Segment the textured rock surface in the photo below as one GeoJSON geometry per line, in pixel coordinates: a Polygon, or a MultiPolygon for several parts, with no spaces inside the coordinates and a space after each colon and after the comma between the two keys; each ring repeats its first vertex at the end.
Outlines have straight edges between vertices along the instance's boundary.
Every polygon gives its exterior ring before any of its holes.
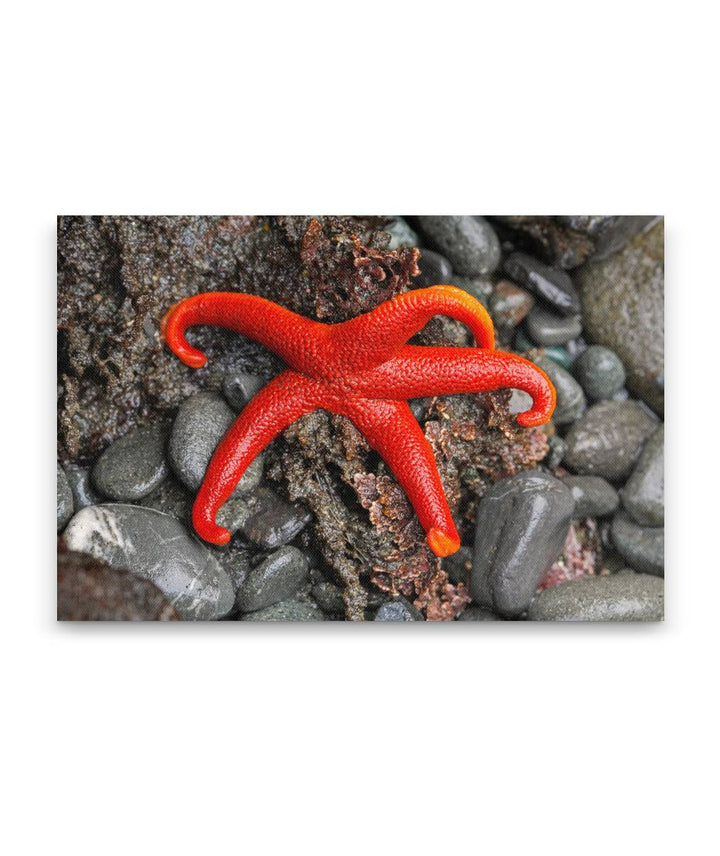
{"type": "Polygon", "coordinates": [[[240,621],[277,621],[288,622],[321,621],[325,620],[322,611],[315,605],[293,599],[289,599],[257,611],[242,615],[240,621]]]}
{"type": "Polygon", "coordinates": [[[236,606],[242,612],[254,612],[289,598],[297,592],[306,580],[308,575],[308,562],[306,557],[297,547],[285,546],[269,556],[257,566],[251,569],[237,591],[236,606]]]}
{"type": "Polygon", "coordinates": [[[310,512],[299,503],[288,503],[268,488],[260,487],[249,501],[249,512],[242,522],[242,532],[245,537],[264,550],[273,550],[291,541],[302,531],[312,518],[310,512]]]}
{"type": "Polygon", "coordinates": [[[660,426],[648,440],[633,473],[620,494],[624,506],[636,523],[647,526],[662,526],[664,522],[664,426],[660,426]]]}
{"type": "Polygon", "coordinates": [[[556,409],[553,414],[553,424],[562,427],[573,423],[582,415],[586,408],[586,400],[582,388],[569,372],[547,357],[538,357],[535,362],[548,376],[555,387],[557,395],[556,409]]]}
{"type": "Polygon", "coordinates": [[[578,356],[573,366],[573,371],[590,401],[597,401],[611,398],[625,385],[626,375],[622,362],[615,352],[601,345],[592,345],[578,356]]]}
{"type": "Polygon", "coordinates": [[[167,426],[163,424],[139,426],[114,442],[102,453],[92,471],[92,477],[95,487],[105,496],[118,501],[132,501],[140,499],[152,492],[167,477],[168,471],[165,455],[165,447],[167,436],[167,426]]]}
{"type": "Polygon", "coordinates": [[[641,453],[644,443],[657,427],[658,422],[635,401],[609,401],[595,404],[573,425],[565,438],[568,446],[564,459],[565,465],[576,473],[584,475],[599,475],[611,481],[621,480],[631,472],[641,453]]]}
{"type": "Polygon", "coordinates": [[[457,273],[468,276],[476,276],[492,273],[498,266],[500,259],[500,243],[492,227],[484,218],[475,216],[422,216],[413,218],[425,236],[434,248],[448,259],[457,273]]]}
{"type": "Polygon", "coordinates": [[[138,577],[152,581],[184,620],[213,620],[223,617],[232,609],[235,593],[228,577],[214,556],[194,538],[176,518],[151,509],[131,505],[108,504],[88,507],[75,514],[62,537],[68,549],[94,556],[115,569],[128,571],[138,577]]]}
{"type": "Polygon", "coordinates": [[[604,261],[588,264],[578,270],[576,279],[581,289],[583,324],[591,340],[614,350],[622,361],[627,372],[627,387],[659,413],[663,413],[664,401],[664,227],[661,221],[649,231],[632,240],[621,253],[611,256],[604,261]]]}
{"type": "Polygon", "coordinates": [[[561,481],[571,490],[575,503],[574,518],[590,517],[604,517],[614,513],[618,508],[620,500],[618,493],[604,478],[597,476],[566,476],[561,481]]]}
{"type": "Polygon", "coordinates": [[[659,576],[664,576],[664,527],[644,527],[637,525],[625,512],[619,511],[613,519],[611,530],[612,539],[614,546],[630,567],[639,572],[659,576]]]}
{"type": "Polygon", "coordinates": [[[57,467],[56,485],[57,499],[57,532],[61,532],[73,514],[73,496],[65,473],[58,462],[57,467]]]}
{"type": "Polygon", "coordinates": [[[481,500],[478,509],[471,586],[472,597],[476,604],[487,607],[506,617],[518,616],[527,608],[540,581],[557,558],[566,540],[574,509],[571,491],[557,479],[543,472],[536,470],[519,474],[496,483],[481,500]]]}
{"type": "Polygon", "coordinates": [[[545,265],[534,258],[523,253],[513,253],[504,262],[503,269],[508,276],[538,297],[560,314],[567,316],[576,316],[580,311],[580,300],[572,280],[568,274],[563,271],[545,265]]]}
{"type": "Polygon", "coordinates": [[[664,615],[664,588],[662,580],[646,574],[621,573],[613,575],[584,577],[578,580],[562,583],[542,591],[535,598],[528,609],[528,619],[538,621],[661,621],[664,615]]]}
{"type": "Polygon", "coordinates": [[[528,334],[532,341],[541,346],[561,345],[578,337],[582,331],[582,324],[579,315],[563,316],[537,304],[530,311],[525,321],[525,326],[528,334]]]}
{"type": "Polygon", "coordinates": [[[375,621],[393,622],[416,621],[420,621],[424,620],[422,614],[408,601],[404,598],[400,598],[389,600],[380,606],[375,616],[375,621]]]}
{"type": "Polygon", "coordinates": [[[419,276],[413,279],[412,288],[423,288],[441,284],[447,284],[452,276],[452,266],[448,260],[440,254],[428,249],[423,248],[418,259],[419,276]]]}

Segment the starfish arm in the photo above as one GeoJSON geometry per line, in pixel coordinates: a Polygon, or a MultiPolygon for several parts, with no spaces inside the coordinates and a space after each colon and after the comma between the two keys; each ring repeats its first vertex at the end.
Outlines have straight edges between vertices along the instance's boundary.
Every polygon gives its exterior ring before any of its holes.
{"type": "Polygon", "coordinates": [[[380,454],[392,471],[411,502],[421,524],[426,532],[429,545],[438,556],[450,555],[459,549],[460,541],[443,489],[431,447],[406,402],[364,399],[348,400],[335,411],[351,420],[366,438],[370,446],[380,454]]]}
{"type": "Polygon", "coordinates": [[[482,304],[463,290],[447,285],[438,285],[407,292],[382,304],[370,312],[329,328],[336,350],[343,353],[343,368],[348,367],[358,371],[378,365],[391,357],[436,314],[445,315],[463,322],[469,327],[479,347],[487,349],[494,349],[494,330],[491,318],[482,304]]]}
{"type": "Polygon", "coordinates": [[[206,364],[206,355],[190,345],[185,336],[188,327],[204,324],[222,327],[256,340],[276,353],[290,366],[298,371],[310,373],[319,360],[324,341],[328,339],[328,326],[305,318],[271,301],[256,296],[233,292],[207,292],[180,301],[167,312],[161,323],[161,335],[172,351],[185,363],[194,368],[199,368],[206,364]]]}
{"type": "Polygon", "coordinates": [[[397,399],[457,393],[488,391],[503,388],[516,388],[528,392],[533,398],[533,407],[516,417],[521,426],[535,426],[544,424],[551,418],[556,402],[556,391],[546,373],[532,362],[511,353],[469,348],[455,348],[404,346],[397,355],[363,377],[358,393],[373,389],[373,395],[397,399]]]}
{"type": "Polygon", "coordinates": [[[219,545],[226,544],[231,536],[229,531],[217,525],[215,521],[218,510],[230,496],[247,468],[257,456],[277,435],[298,418],[319,407],[317,383],[288,369],[266,385],[244,408],[217,447],[212,457],[194,504],[192,516],[195,529],[204,540],[219,545]]]}

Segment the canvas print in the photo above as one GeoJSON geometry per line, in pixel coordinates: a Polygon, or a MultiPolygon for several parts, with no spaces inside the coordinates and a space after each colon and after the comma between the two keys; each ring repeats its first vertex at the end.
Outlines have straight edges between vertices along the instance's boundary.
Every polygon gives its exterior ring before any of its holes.
{"type": "Polygon", "coordinates": [[[307,216],[62,216],[58,218],[57,611],[59,621],[317,622],[660,621],[664,611],[663,384],[664,225],[660,215],[307,216]]]}

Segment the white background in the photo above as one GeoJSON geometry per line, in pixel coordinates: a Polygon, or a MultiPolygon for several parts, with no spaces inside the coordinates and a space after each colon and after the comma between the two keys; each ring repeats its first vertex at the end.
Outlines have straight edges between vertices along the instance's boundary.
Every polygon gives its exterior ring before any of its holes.
{"type": "Polygon", "coordinates": [[[717,449],[718,234],[717,33],[705,3],[389,3],[146,3],[16,3],[3,13],[2,299],[5,346],[2,434],[3,761],[0,833],[7,853],[433,853],[451,851],[513,854],[708,853],[716,847],[718,598],[717,449]],[[311,213],[664,213],[667,239],[667,621],[653,626],[536,626],[509,624],[414,626],[61,626],[54,624],[55,215],[59,213],[311,213]]]}

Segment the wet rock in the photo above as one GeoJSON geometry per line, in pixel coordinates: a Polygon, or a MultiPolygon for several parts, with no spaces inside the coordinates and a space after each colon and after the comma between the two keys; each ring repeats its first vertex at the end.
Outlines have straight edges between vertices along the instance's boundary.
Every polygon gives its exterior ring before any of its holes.
{"type": "Polygon", "coordinates": [[[458,621],[500,621],[503,619],[491,611],[491,610],[479,607],[471,606],[458,616],[458,621]]]}
{"type": "Polygon", "coordinates": [[[628,389],[662,415],[664,404],[664,229],[661,221],[648,232],[632,240],[623,251],[602,261],[590,263],[578,270],[577,281],[581,289],[583,324],[590,340],[614,350],[626,368],[628,389]]]}
{"type": "Polygon", "coordinates": [[[449,261],[439,253],[423,248],[418,259],[418,266],[421,274],[413,280],[412,288],[423,288],[441,284],[447,284],[452,276],[452,267],[449,261]]]}
{"type": "Polygon", "coordinates": [[[625,512],[619,511],[613,519],[611,530],[612,539],[616,549],[631,568],[638,572],[658,576],[664,576],[664,528],[656,527],[643,527],[636,524],[625,512]]]}
{"type": "Polygon", "coordinates": [[[613,575],[590,576],[569,582],[565,582],[544,590],[535,597],[528,610],[528,619],[536,621],[662,621],[664,614],[664,587],[662,581],[646,574],[621,573],[613,575]]]}
{"type": "Polygon", "coordinates": [[[380,606],[375,616],[375,621],[395,622],[402,621],[423,621],[424,619],[421,612],[404,597],[399,597],[387,601],[380,606]]]}
{"type": "Polygon", "coordinates": [[[619,357],[610,349],[600,345],[592,345],[577,357],[573,365],[573,370],[575,375],[589,399],[595,401],[610,399],[622,388],[626,379],[625,369],[619,357]]]}
{"type": "Polygon", "coordinates": [[[487,607],[505,617],[517,617],[527,608],[540,581],[557,558],[564,544],[573,515],[574,504],[570,490],[555,477],[535,469],[498,481],[481,499],[478,508],[470,593],[477,605],[487,607]]]}
{"type": "Polygon", "coordinates": [[[560,480],[571,490],[575,504],[574,518],[597,517],[605,517],[611,515],[617,510],[620,500],[618,493],[604,478],[597,476],[566,476],[560,480]]]}
{"type": "Polygon", "coordinates": [[[578,357],[587,350],[588,345],[583,336],[579,336],[576,338],[571,340],[565,344],[564,348],[567,352],[573,365],[578,357]]]}
{"type": "Polygon", "coordinates": [[[116,570],[86,554],[69,551],[63,551],[58,554],[57,577],[57,620],[62,621],[163,621],[180,620],[180,616],[156,586],[147,580],[140,579],[125,571],[116,570]]]}
{"type": "Polygon", "coordinates": [[[307,580],[309,567],[306,556],[297,548],[286,545],[270,555],[256,567],[251,569],[237,592],[236,605],[241,612],[254,612],[287,599],[294,595],[307,580]]]}
{"type": "Polygon", "coordinates": [[[534,304],[534,300],[530,294],[507,280],[502,280],[496,285],[488,303],[488,307],[496,327],[503,331],[512,331],[527,316],[534,304]]]}
{"type": "Polygon", "coordinates": [[[56,484],[57,492],[57,532],[61,532],[73,514],[73,497],[65,472],[57,462],[57,480],[56,484]]]}
{"type": "Polygon", "coordinates": [[[473,216],[421,216],[414,219],[430,243],[448,259],[457,273],[468,276],[481,276],[494,272],[500,261],[500,243],[496,234],[492,227],[483,217],[473,216]]]}
{"type": "Polygon", "coordinates": [[[564,459],[565,465],[579,475],[599,475],[611,481],[620,481],[630,473],[639,457],[644,443],[657,426],[657,422],[637,401],[607,401],[593,405],[571,428],[566,437],[568,449],[564,459]]]}
{"type": "Polygon", "coordinates": [[[621,493],[623,505],[637,524],[648,526],[662,526],[664,522],[664,426],[660,426],[647,442],[634,471],[621,493]]]}
{"type": "Polygon", "coordinates": [[[549,267],[541,262],[523,253],[513,253],[504,262],[503,269],[507,275],[516,282],[544,301],[562,315],[567,316],[574,316],[580,313],[581,307],[578,295],[570,276],[564,271],[549,267]]]}
{"type": "Polygon", "coordinates": [[[213,549],[213,553],[230,580],[236,596],[239,589],[246,580],[251,569],[251,554],[248,546],[237,539],[233,539],[226,547],[213,549]]]}
{"type": "MultiPolygon", "coordinates": [[[[183,401],[173,424],[168,446],[168,457],[175,472],[188,489],[195,492],[199,489],[211,458],[217,446],[235,419],[235,415],[228,405],[220,396],[213,393],[200,392],[183,401]]],[[[232,495],[233,499],[253,490],[261,481],[263,468],[262,456],[258,456],[250,465],[232,495]]]]}
{"type": "Polygon", "coordinates": [[[64,467],[65,472],[73,497],[74,510],[77,511],[88,506],[101,503],[103,500],[99,493],[92,487],[91,476],[91,468],[68,462],[64,467]]]}
{"type": "Polygon", "coordinates": [[[192,530],[191,514],[194,497],[181,482],[171,474],[150,494],[139,501],[141,506],[153,509],[173,516],[185,523],[192,530]]]}
{"type": "Polygon", "coordinates": [[[340,587],[330,582],[323,581],[314,585],[312,589],[312,596],[325,614],[332,615],[344,615],[345,607],[340,587]]]}
{"type": "Polygon", "coordinates": [[[568,371],[547,357],[540,357],[534,361],[548,376],[556,389],[557,397],[557,404],[552,418],[554,424],[560,427],[573,423],[583,414],[586,408],[586,399],[581,387],[568,371]]]}
{"type": "Polygon", "coordinates": [[[543,463],[550,469],[553,470],[559,466],[567,450],[567,445],[565,441],[557,435],[554,435],[548,439],[549,452],[543,463]]]}
{"type": "Polygon", "coordinates": [[[289,599],[257,611],[241,615],[240,621],[281,621],[288,622],[321,621],[325,620],[322,611],[315,605],[293,599],[289,599]]]}
{"type": "Polygon", "coordinates": [[[140,578],[149,580],[161,590],[168,601],[185,620],[215,620],[227,614],[233,606],[234,593],[230,580],[213,555],[188,533],[187,529],[174,517],[154,510],[132,505],[107,504],[83,508],[70,521],[63,536],[68,549],[94,556],[117,570],[126,570],[140,578]]]}
{"type": "Polygon", "coordinates": [[[166,478],[168,471],[165,455],[165,447],[167,436],[167,428],[164,424],[139,426],[114,442],[102,453],[92,470],[92,479],[95,486],[104,496],[121,501],[135,501],[147,496],[166,478]]]}
{"type": "Polygon", "coordinates": [[[289,542],[298,535],[311,520],[311,513],[299,504],[292,504],[285,501],[268,488],[259,488],[251,499],[251,513],[242,525],[242,532],[245,537],[265,550],[273,550],[289,542]]]}
{"type": "Polygon", "coordinates": [[[223,394],[230,407],[236,412],[240,412],[266,383],[263,377],[243,372],[234,372],[225,376],[222,387],[223,394]]]}
{"type": "Polygon", "coordinates": [[[447,574],[451,582],[455,584],[462,582],[466,584],[469,580],[472,566],[472,550],[466,546],[461,546],[457,552],[440,560],[443,569],[447,574]]]}
{"type": "Polygon", "coordinates": [[[562,316],[540,305],[534,305],[530,311],[525,321],[525,326],[529,336],[537,345],[548,346],[564,344],[577,338],[582,333],[582,323],[579,315],[562,316]]]}
{"type": "Polygon", "coordinates": [[[568,226],[571,230],[587,235],[596,247],[591,259],[600,260],[621,250],[629,240],[646,229],[659,218],[652,215],[632,216],[622,215],[606,216],[584,215],[557,216],[558,222],[568,226]]]}
{"type": "Polygon", "coordinates": [[[393,218],[393,222],[383,228],[392,236],[387,249],[394,250],[400,247],[415,247],[419,245],[419,239],[417,235],[404,218],[398,216],[393,218]]]}
{"type": "Polygon", "coordinates": [[[454,274],[450,284],[465,291],[487,307],[494,286],[490,278],[486,277],[467,277],[459,276],[454,274]]]}

